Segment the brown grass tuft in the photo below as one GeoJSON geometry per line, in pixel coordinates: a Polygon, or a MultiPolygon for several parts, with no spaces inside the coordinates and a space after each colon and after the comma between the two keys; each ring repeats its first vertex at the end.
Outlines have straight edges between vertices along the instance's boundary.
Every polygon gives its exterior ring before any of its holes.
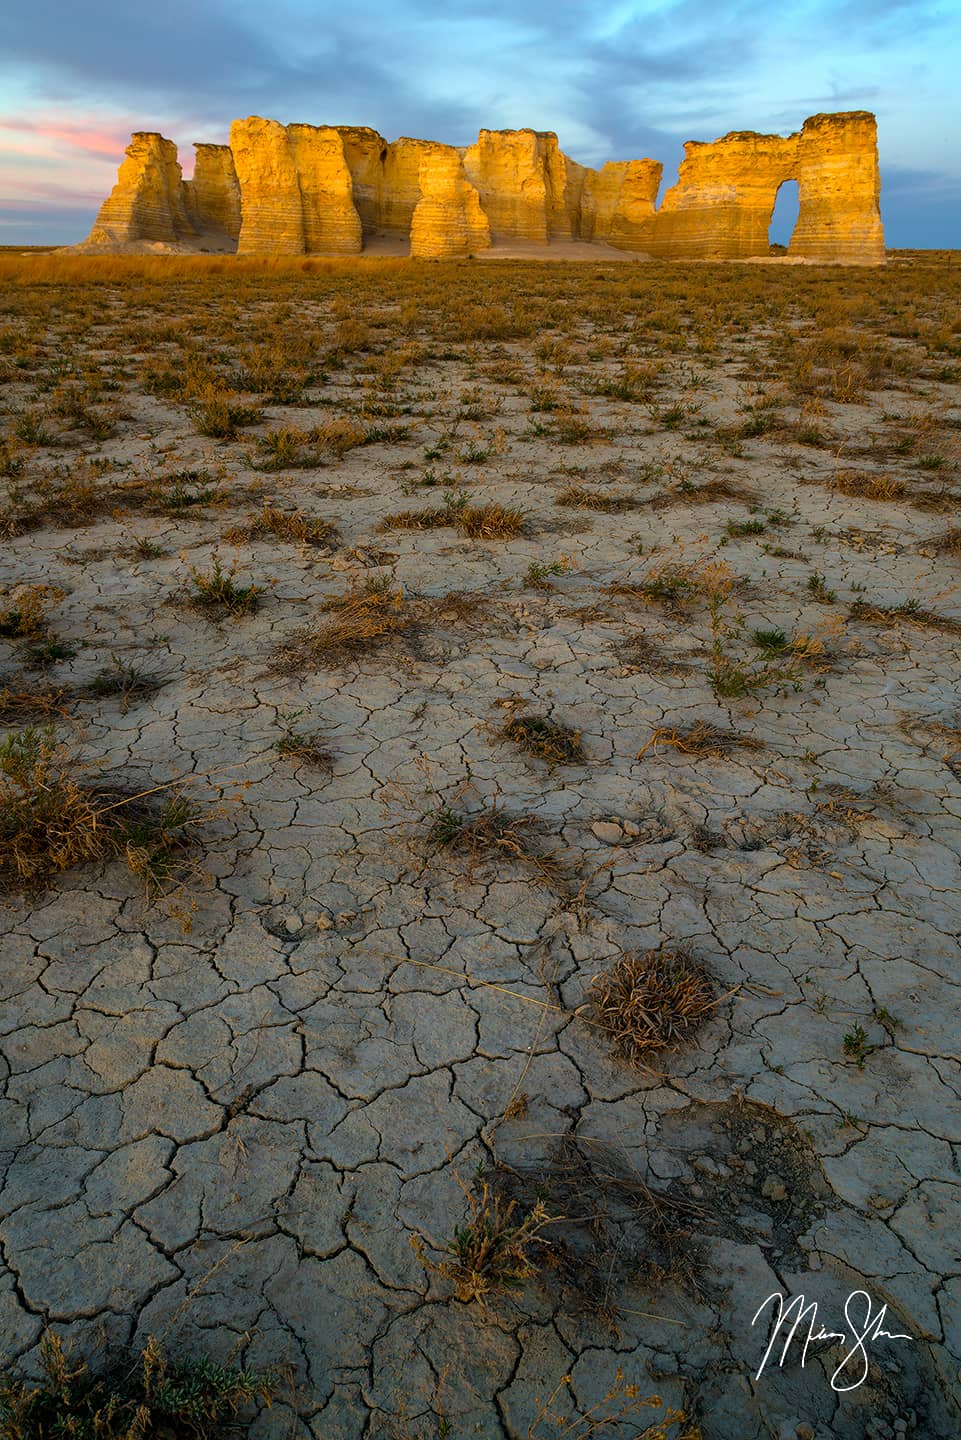
{"type": "Polygon", "coordinates": [[[896,479],[890,475],[878,475],[867,472],[851,470],[837,470],[832,483],[833,488],[845,496],[870,499],[878,501],[892,501],[904,498],[908,493],[909,488],[904,481],[896,479]]]}
{"type": "Polygon", "coordinates": [[[560,764],[587,764],[587,758],[581,746],[581,732],[543,716],[521,715],[511,717],[505,724],[501,732],[505,737],[530,754],[544,760],[551,768],[560,764]]]}
{"type": "Polygon", "coordinates": [[[685,952],[661,948],[641,954],[625,953],[609,970],[594,977],[586,993],[586,1004],[596,1022],[608,1035],[614,1053],[632,1064],[643,1065],[648,1054],[665,1049],[675,1049],[718,1004],[713,985],[704,968],[685,952]]]}
{"type": "Polygon", "coordinates": [[[604,494],[579,485],[574,484],[568,486],[558,494],[556,501],[558,505],[575,508],[581,508],[604,513],[620,513],[637,508],[638,503],[632,497],[620,494],[604,494]]]}
{"type": "Polygon", "coordinates": [[[531,871],[537,881],[555,890],[565,889],[563,868],[556,856],[542,848],[537,838],[543,832],[543,824],[536,816],[511,814],[495,805],[473,816],[462,813],[447,805],[442,805],[428,816],[427,844],[431,850],[446,849],[465,858],[466,878],[471,881],[477,869],[492,861],[509,859],[531,871]]]}
{"type": "Polygon", "coordinates": [[[764,741],[737,732],[724,730],[707,722],[700,721],[686,730],[666,726],[658,727],[634,758],[639,760],[649,750],[657,751],[659,744],[675,749],[684,754],[699,757],[725,758],[738,749],[756,751],[764,748],[764,741]]]}

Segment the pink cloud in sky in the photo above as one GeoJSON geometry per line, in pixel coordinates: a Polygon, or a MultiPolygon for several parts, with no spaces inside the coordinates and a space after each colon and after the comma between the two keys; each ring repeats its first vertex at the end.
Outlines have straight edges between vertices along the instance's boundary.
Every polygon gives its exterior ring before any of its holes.
{"type": "MultiPolygon", "coordinates": [[[[93,155],[116,158],[118,164],[128,143],[131,131],[139,126],[128,120],[105,121],[94,118],[77,121],[54,119],[30,119],[20,116],[0,115],[0,129],[16,134],[35,136],[57,146],[64,146],[93,155]]],[[[3,141],[2,149],[8,146],[3,141]]]]}

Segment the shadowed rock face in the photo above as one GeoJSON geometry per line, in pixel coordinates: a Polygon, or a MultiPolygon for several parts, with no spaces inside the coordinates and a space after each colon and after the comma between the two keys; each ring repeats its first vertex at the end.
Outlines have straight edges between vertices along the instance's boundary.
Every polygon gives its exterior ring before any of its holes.
{"type": "Polygon", "coordinates": [[[710,143],[687,142],[677,182],[656,206],[662,167],[650,159],[606,163],[599,171],[579,164],[560,151],[555,133],[529,130],[481,130],[476,144],[463,149],[405,137],[389,144],[374,129],[288,125],[255,116],[233,122],[229,146],[199,145],[194,180],[183,183],[174,145],[157,134],[134,134],[113,190],[84,246],[111,249],[152,243],[197,249],[211,233],[242,254],[356,254],[373,235],[410,238],[412,255],[435,258],[467,255],[492,243],[594,241],[663,259],[740,260],[769,254],[768,232],[779,187],[789,179],[799,184],[800,213],[788,255],[810,261],[880,264],[885,260],[875,118],[866,112],[813,116],[791,137],[734,132],[710,143]]]}
{"type": "Polygon", "coordinates": [[[197,143],[195,166],[193,180],[184,182],[186,212],[198,233],[208,229],[218,229],[235,242],[239,237],[241,225],[241,197],[232,152],[229,146],[197,143]]]}

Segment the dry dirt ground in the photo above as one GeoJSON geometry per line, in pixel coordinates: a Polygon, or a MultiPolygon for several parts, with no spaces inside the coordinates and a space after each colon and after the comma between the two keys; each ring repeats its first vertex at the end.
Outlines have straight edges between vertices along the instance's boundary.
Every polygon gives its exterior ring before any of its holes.
{"type": "Polygon", "coordinates": [[[193,845],[172,865],[86,863],[24,889],[8,865],[0,921],[3,1007],[2,1330],[6,1358],[29,1368],[45,1323],[80,1353],[160,1335],[170,1347],[293,1367],[281,1397],[252,1424],[256,1437],[540,1437],[644,1433],[658,1410],[629,1413],[631,1384],[689,1415],[664,1432],[715,1439],[955,1437],[961,1357],[959,979],[961,800],[958,255],[898,257],[884,272],[736,267],[465,265],[0,260],[0,469],[3,473],[0,674],[3,734],[50,723],[87,787],[123,797],[188,778],[193,845]],[[701,1025],[639,1066],[614,1053],[586,988],[624,955],[665,947],[700,962],[717,1002],[701,1025]],[[552,1221],[528,1247],[534,1274],[510,1292],[459,1299],[455,1235],[485,1185],[519,1220],[540,1199],[552,1221]],[[848,1293],[864,1289],[906,1340],[869,1340],[867,1378],[835,1338],[774,1356],[757,1381],[767,1331],[751,1317],[779,1289],[819,1301],[819,1325],[841,1331],[848,1293]],[[532,717],[566,728],[545,756],[529,743],[532,717]]]}

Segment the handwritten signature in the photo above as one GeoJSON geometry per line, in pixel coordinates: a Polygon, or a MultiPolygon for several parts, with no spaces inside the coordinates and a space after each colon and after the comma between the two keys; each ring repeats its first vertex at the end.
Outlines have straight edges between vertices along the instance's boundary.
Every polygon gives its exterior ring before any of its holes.
{"type": "Polygon", "coordinates": [[[755,1377],[760,1378],[778,1341],[784,1340],[777,1368],[784,1367],[790,1345],[800,1329],[801,1367],[806,1363],[809,1347],[819,1341],[840,1342],[847,1347],[830,1380],[831,1388],[840,1394],[859,1388],[869,1373],[868,1343],[882,1339],[912,1341],[914,1337],[884,1329],[888,1307],[884,1303],[876,1310],[868,1292],[856,1289],[847,1298],[844,1307],[845,1330],[837,1331],[827,1330],[818,1323],[818,1302],[807,1303],[802,1293],[789,1300],[782,1292],[774,1292],[765,1299],[753,1317],[752,1326],[756,1324],[770,1305],[773,1323],[767,1347],[755,1377]]]}

